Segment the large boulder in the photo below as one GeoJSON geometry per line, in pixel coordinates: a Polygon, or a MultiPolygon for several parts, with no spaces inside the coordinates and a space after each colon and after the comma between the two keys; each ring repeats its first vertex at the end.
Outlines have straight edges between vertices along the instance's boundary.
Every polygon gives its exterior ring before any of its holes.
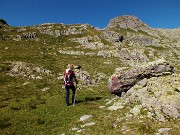
{"type": "Polygon", "coordinates": [[[160,59],[143,65],[140,65],[130,69],[128,68],[120,69],[115,72],[109,79],[108,86],[109,91],[114,94],[119,95],[121,95],[122,92],[126,92],[133,86],[142,79],[147,78],[163,75],[171,74],[174,72],[174,68],[168,63],[164,60],[160,59]]]}

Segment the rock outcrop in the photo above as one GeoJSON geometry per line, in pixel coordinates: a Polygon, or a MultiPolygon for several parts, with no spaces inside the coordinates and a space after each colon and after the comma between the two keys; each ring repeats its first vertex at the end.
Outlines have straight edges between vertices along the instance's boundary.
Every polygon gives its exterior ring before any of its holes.
{"type": "Polygon", "coordinates": [[[26,33],[23,33],[23,37],[27,39],[33,39],[37,37],[37,33],[35,32],[30,32],[26,33]]]}
{"type": "Polygon", "coordinates": [[[178,119],[180,116],[180,83],[179,85],[180,78],[180,74],[174,73],[172,75],[156,77],[153,77],[149,79],[144,79],[129,89],[127,93],[124,93],[121,97],[117,97],[109,101],[108,102],[107,104],[111,103],[113,105],[108,107],[108,110],[114,110],[123,109],[128,106],[129,106],[129,113],[131,113],[126,115],[132,117],[132,116],[136,117],[140,116],[141,117],[145,117],[159,121],[164,122],[169,120],[169,118],[178,119]]]}
{"type": "Polygon", "coordinates": [[[11,76],[17,76],[26,77],[34,79],[43,79],[43,76],[52,76],[52,74],[50,70],[45,69],[41,67],[34,67],[36,66],[30,63],[27,63],[19,61],[15,62],[10,62],[6,64],[9,64],[10,68],[9,72],[7,74],[11,76]]]}
{"type": "Polygon", "coordinates": [[[148,64],[137,66],[131,69],[126,69],[118,71],[112,75],[109,79],[108,86],[110,92],[117,95],[121,95],[122,92],[126,92],[133,86],[142,79],[147,78],[163,75],[170,74],[173,72],[174,72],[174,68],[168,63],[164,60],[160,59],[159,60],[147,63],[148,64]]]}
{"type": "Polygon", "coordinates": [[[142,62],[147,62],[148,60],[148,58],[145,54],[143,50],[138,50],[140,49],[136,50],[138,49],[130,50],[126,48],[123,48],[118,51],[119,57],[120,59],[125,60],[130,60],[142,62]]]}

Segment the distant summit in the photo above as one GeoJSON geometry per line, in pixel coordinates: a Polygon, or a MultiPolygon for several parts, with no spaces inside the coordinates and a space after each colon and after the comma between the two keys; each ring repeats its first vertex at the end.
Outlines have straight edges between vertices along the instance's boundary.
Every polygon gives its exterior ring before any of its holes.
{"type": "Polygon", "coordinates": [[[129,28],[137,30],[148,30],[149,28],[149,26],[143,22],[137,17],[133,16],[125,15],[126,16],[122,16],[116,17],[110,20],[110,21],[107,27],[110,28],[114,27],[129,28]]]}

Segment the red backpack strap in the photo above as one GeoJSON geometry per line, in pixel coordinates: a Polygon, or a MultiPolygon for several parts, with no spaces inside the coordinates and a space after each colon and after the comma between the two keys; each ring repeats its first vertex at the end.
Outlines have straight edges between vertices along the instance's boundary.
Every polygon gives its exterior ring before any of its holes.
{"type": "Polygon", "coordinates": [[[73,82],[74,72],[72,70],[66,69],[64,73],[64,81],[67,82],[73,82]]]}

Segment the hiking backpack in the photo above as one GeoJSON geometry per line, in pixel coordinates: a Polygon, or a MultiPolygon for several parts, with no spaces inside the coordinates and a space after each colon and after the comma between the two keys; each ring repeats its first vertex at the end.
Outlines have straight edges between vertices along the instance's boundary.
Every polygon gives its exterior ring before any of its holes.
{"type": "Polygon", "coordinates": [[[67,82],[73,82],[73,71],[69,70],[67,71],[65,71],[64,76],[64,81],[67,82]]]}

